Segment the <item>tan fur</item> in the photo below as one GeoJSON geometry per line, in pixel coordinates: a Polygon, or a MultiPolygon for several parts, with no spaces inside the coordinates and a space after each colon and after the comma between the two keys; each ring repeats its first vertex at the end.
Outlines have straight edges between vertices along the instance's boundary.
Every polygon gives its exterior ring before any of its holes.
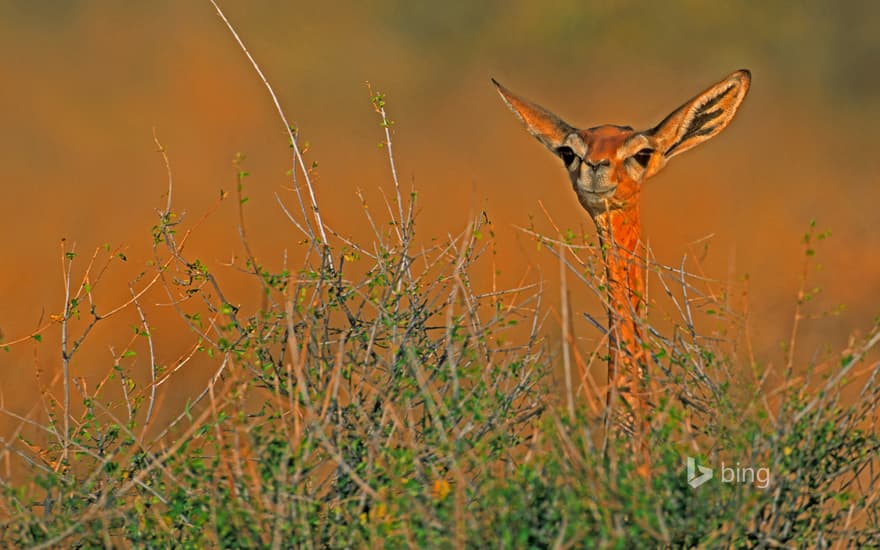
{"type": "Polygon", "coordinates": [[[514,94],[492,79],[502,98],[531,134],[565,162],[571,159],[566,167],[580,203],[588,212],[597,226],[608,283],[609,346],[608,403],[612,405],[612,395],[619,394],[636,417],[648,405],[644,371],[647,367],[642,346],[639,320],[644,313],[643,248],[640,243],[639,197],[643,183],[661,170],[669,159],[715,136],[728,126],[745,97],[750,85],[750,74],[746,69],[733,73],[679,107],[654,128],[637,132],[628,127],[606,125],[583,130],[576,129],[546,109],[514,94]]]}

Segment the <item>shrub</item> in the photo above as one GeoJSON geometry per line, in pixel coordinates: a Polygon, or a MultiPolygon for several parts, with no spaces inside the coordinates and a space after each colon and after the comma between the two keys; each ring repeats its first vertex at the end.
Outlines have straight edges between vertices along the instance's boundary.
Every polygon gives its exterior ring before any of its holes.
{"type": "MultiPolygon", "coordinates": [[[[64,310],[26,340],[38,345],[44,334],[57,334],[61,349],[61,398],[48,385],[43,392],[48,422],[2,407],[22,428],[4,443],[3,458],[24,473],[2,481],[2,542],[8,547],[463,547],[774,547],[878,545],[878,364],[868,361],[880,338],[880,324],[837,356],[801,367],[794,362],[795,327],[778,387],[770,387],[771,369],[737,356],[734,335],[699,334],[700,319],[735,320],[698,278],[650,261],[648,267],[679,309],[679,319],[660,328],[641,320],[653,393],[646,437],[649,461],[636,458],[625,424],[602,406],[603,393],[591,386],[591,373],[604,354],[579,352],[564,326],[558,343],[543,336],[540,286],[482,291],[470,275],[495,244],[490,218],[483,212],[461,232],[428,246],[415,239],[414,193],[404,193],[398,183],[383,95],[370,92],[383,129],[394,188],[385,219],[374,218],[363,203],[374,232],[368,242],[339,235],[324,223],[294,131],[290,133],[298,213],[282,205],[306,246],[300,267],[274,269],[251,254],[245,223],[245,172],[240,170],[237,191],[245,271],[262,299],[250,310],[225,298],[225,271],[216,272],[183,249],[192,231],[173,210],[170,161],[168,201],[152,231],[154,270],[131,283],[131,300],[101,312],[93,300],[106,269],[120,253],[100,248],[84,267],[81,285],[73,283],[79,256],[66,248],[64,310]],[[124,310],[136,316],[134,335],[99,385],[91,390],[70,374],[94,328],[119,319],[124,310]],[[188,352],[165,364],[158,359],[146,296],[166,295],[193,340],[188,352]],[[157,421],[156,408],[189,362],[212,366],[211,378],[169,421],[157,421]],[[710,465],[718,477],[695,487],[687,472],[688,456],[695,465],[710,465]],[[565,373],[564,385],[553,380],[557,368],[565,373]],[[692,312],[692,297],[700,295],[702,307],[692,312]]],[[[594,272],[596,249],[567,235],[552,238],[530,232],[558,258],[563,271],[602,296],[602,273],[594,272]]],[[[817,237],[812,228],[804,244],[808,261],[817,237]]]]}

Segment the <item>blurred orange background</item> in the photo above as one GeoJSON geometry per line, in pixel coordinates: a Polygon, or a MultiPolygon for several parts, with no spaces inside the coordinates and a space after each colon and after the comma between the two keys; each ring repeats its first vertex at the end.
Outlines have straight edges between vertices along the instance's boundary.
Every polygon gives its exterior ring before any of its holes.
{"type": "MultiPolygon", "coordinates": [[[[418,237],[426,240],[461,231],[479,209],[486,209],[498,232],[499,285],[515,286],[529,267],[544,275],[549,305],[558,302],[558,270],[554,258],[514,227],[530,225],[552,234],[539,200],[562,227],[594,232],[558,162],[520,128],[489,85],[490,76],[582,128],[610,122],[648,128],[690,97],[737,68],[750,68],[753,74],[751,93],[732,126],[712,142],[676,159],[642,193],[644,234],[659,261],[676,267],[695,242],[713,234],[704,273],[719,280],[750,278],[751,326],[762,362],[780,362],[779,342],[788,339],[802,264],[801,240],[811,218],[834,236],[818,250],[822,270],[811,272],[809,286],[823,289],[809,310],[815,314],[846,304],[845,314],[805,323],[800,345],[806,359],[817,350],[842,348],[851,333],[866,330],[880,311],[880,222],[876,127],[880,113],[880,3],[768,3],[505,1],[427,3],[382,0],[374,2],[223,2],[225,12],[272,83],[318,169],[317,188],[325,220],[342,234],[366,234],[367,226],[355,191],[362,188],[377,209],[391,178],[365,81],[387,94],[400,177],[419,191],[418,237]]],[[[165,168],[153,142],[153,128],[170,155],[175,181],[175,209],[194,223],[223,190],[235,189],[234,154],[245,153],[250,238],[257,257],[280,270],[284,248],[295,267],[299,236],[275,203],[275,192],[289,199],[287,135],[261,82],[208,2],[12,2],[0,3],[3,123],[0,132],[5,191],[0,206],[0,230],[4,235],[0,284],[0,326],[4,342],[27,334],[64,306],[59,239],[85,256],[101,244],[123,245],[128,261],[113,268],[116,281],[132,281],[151,258],[151,232],[166,189],[165,168]]],[[[187,247],[215,271],[241,252],[234,201],[228,201],[187,247]]],[[[0,356],[0,386],[6,407],[26,412],[33,401],[35,352],[20,346],[0,356]]],[[[89,338],[100,373],[113,363],[108,347],[121,346],[131,329],[123,324],[118,333],[102,328],[89,338]]],[[[128,289],[120,283],[96,298],[104,311],[126,299],[128,289]]],[[[585,290],[573,289],[575,311],[599,312],[599,303],[585,290]]],[[[57,347],[43,347],[37,360],[49,374],[60,368],[57,347]]],[[[597,336],[578,314],[574,332],[597,336]]],[[[180,350],[159,349],[160,361],[171,361],[180,350]]],[[[178,330],[157,324],[156,334],[178,330]]]]}

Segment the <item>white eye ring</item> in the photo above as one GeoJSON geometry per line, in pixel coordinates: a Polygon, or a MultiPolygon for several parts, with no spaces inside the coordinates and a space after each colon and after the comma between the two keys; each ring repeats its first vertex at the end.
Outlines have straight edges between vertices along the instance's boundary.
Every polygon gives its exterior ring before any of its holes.
{"type": "Polygon", "coordinates": [[[570,167],[575,161],[580,159],[571,148],[566,146],[563,146],[556,149],[556,153],[560,156],[566,166],[570,167]]]}
{"type": "Polygon", "coordinates": [[[649,162],[651,157],[656,150],[647,147],[640,150],[630,157],[632,159],[636,161],[642,168],[646,168],[649,162]]]}

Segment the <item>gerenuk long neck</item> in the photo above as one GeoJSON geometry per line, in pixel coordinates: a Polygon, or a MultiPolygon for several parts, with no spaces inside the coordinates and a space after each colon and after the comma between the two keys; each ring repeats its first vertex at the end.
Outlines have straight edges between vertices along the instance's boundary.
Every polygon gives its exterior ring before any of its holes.
{"type": "Polygon", "coordinates": [[[635,206],[603,212],[593,216],[598,230],[604,263],[606,268],[609,323],[609,348],[610,356],[608,377],[609,389],[609,402],[615,390],[634,411],[642,409],[645,398],[643,385],[644,351],[642,347],[639,321],[645,309],[643,275],[644,264],[642,248],[640,244],[640,229],[639,206],[635,206]]]}

